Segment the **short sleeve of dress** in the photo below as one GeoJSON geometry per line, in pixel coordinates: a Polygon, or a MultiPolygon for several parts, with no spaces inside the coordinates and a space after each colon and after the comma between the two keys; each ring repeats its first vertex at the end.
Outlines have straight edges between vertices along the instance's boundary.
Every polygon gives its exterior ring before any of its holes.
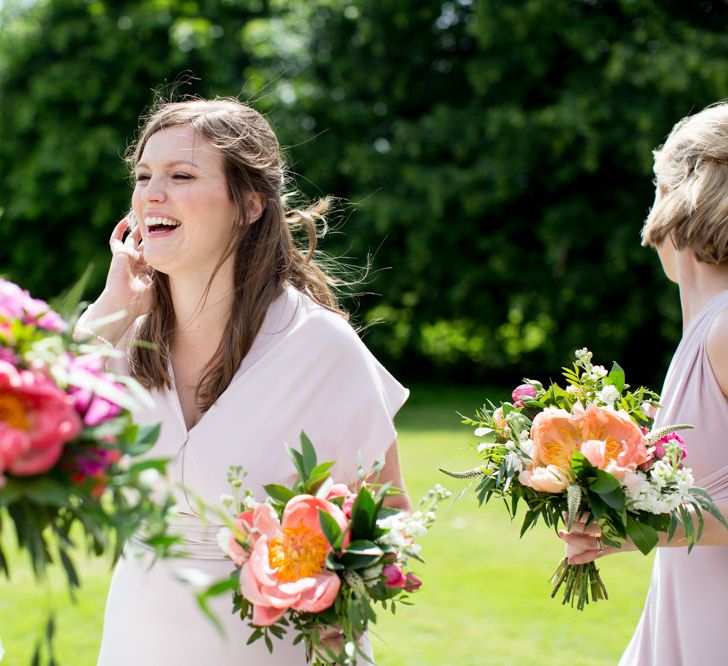
{"type": "Polygon", "coordinates": [[[306,335],[312,342],[311,357],[313,365],[309,377],[312,381],[308,388],[314,397],[316,419],[312,421],[310,413],[305,420],[309,423],[307,432],[316,446],[319,461],[336,460],[332,475],[336,481],[351,483],[357,480],[359,466],[368,471],[376,459],[383,456],[397,438],[393,419],[408,397],[410,392],[398,382],[371,353],[348,323],[337,315],[321,310],[308,320],[306,335]]]}

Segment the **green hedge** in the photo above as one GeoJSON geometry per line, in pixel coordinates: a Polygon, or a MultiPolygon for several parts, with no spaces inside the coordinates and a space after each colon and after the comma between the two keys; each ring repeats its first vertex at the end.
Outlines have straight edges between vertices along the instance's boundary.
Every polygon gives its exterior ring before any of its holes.
{"type": "Polygon", "coordinates": [[[589,345],[604,362],[619,358],[635,381],[657,383],[680,334],[677,292],[663,277],[655,253],[640,247],[639,229],[652,200],[651,152],[680,117],[728,95],[728,10],[725,3],[656,3],[645,0],[549,0],[436,2],[432,0],[211,1],[139,0],[131,2],[48,0],[23,11],[6,2],[0,33],[0,184],[0,269],[45,297],[67,285],[91,259],[99,266],[95,290],[102,283],[109,229],[126,208],[130,191],[119,157],[155,87],[169,93],[238,94],[269,115],[285,145],[299,186],[310,196],[328,192],[341,197],[340,225],[323,248],[361,262],[373,251],[373,271],[356,308],[369,345],[387,362],[408,375],[437,375],[463,381],[497,378],[515,382],[523,373],[556,373],[575,347],[589,345]],[[173,86],[185,70],[200,79],[173,86]]]}

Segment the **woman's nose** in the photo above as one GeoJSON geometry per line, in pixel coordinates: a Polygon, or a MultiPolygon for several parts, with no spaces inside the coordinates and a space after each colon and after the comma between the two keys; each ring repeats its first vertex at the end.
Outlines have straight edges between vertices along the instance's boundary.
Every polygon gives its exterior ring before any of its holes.
{"type": "Polygon", "coordinates": [[[152,176],[147,182],[141,193],[142,199],[143,201],[156,202],[164,201],[166,198],[166,191],[163,179],[162,177],[156,177],[152,176]]]}

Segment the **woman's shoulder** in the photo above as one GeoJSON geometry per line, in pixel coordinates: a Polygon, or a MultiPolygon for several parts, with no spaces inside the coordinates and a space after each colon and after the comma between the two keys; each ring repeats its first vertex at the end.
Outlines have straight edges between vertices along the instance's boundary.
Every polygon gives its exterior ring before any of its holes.
{"type": "Polygon", "coordinates": [[[363,347],[362,343],[357,333],[347,319],[341,314],[329,309],[315,301],[311,296],[296,290],[298,328],[313,344],[326,346],[332,348],[363,347]]]}
{"type": "Polygon", "coordinates": [[[706,338],[706,350],[710,364],[716,379],[724,395],[728,398],[728,307],[722,309],[716,314],[711,323],[706,338]]]}

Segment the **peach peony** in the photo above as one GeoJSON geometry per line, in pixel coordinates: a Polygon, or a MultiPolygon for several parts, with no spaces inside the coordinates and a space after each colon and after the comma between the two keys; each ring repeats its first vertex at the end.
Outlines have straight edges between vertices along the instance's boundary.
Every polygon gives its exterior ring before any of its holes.
{"type": "Polygon", "coordinates": [[[579,447],[582,441],[582,433],[579,423],[579,417],[571,414],[565,410],[550,406],[535,416],[531,430],[531,438],[534,443],[531,466],[519,474],[519,482],[541,492],[561,492],[568,484],[571,456],[579,447]]]}
{"type": "Polygon", "coordinates": [[[635,469],[649,459],[641,429],[624,410],[589,405],[580,419],[584,442],[580,449],[592,465],[622,479],[626,471],[635,469]]]}
{"type": "Polygon", "coordinates": [[[70,398],[42,373],[16,369],[13,365],[0,360],[0,473],[5,471],[18,476],[30,476],[44,473],[53,467],[61,455],[65,443],[77,435],[83,427],[70,398]]]}
{"type": "Polygon", "coordinates": [[[532,467],[528,470],[521,471],[519,475],[519,480],[521,484],[531,487],[536,491],[558,493],[563,491],[568,484],[569,477],[567,472],[563,469],[554,465],[549,465],[545,467],[532,467]]]}
{"type": "Polygon", "coordinates": [[[332,549],[320,527],[319,510],[331,515],[344,532],[349,525],[341,509],[329,501],[308,495],[300,495],[287,502],[280,524],[269,505],[261,505],[244,518],[245,528],[251,526],[252,549],[240,572],[241,592],[254,606],[252,623],[261,626],[273,625],[289,609],[307,612],[320,612],[333,604],[340,587],[340,580],[336,573],[325,568],[326,557],[332,549]]]}

